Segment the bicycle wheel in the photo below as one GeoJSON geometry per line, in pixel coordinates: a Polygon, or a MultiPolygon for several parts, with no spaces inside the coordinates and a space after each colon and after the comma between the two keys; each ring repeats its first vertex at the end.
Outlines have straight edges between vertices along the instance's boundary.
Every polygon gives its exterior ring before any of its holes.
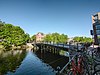
{"type": "Polygon", "coordinates": [[[94,67],[94,71],[99,70],[100,70],[100,62],[98,65],[97,63],[94,67]]]}
{"type": "Polygon", "coordinates": [[[89,66],[88,66],[87,62],[83,62],[83,75],[90,75],[89,68],[89,66]]]}
{"type": "Polygon", "coordinates": [[[94,59],[95,61],[100,62],[100,55],[98,56],[94,55],[94,59]]]}
{"type": "Polygon", "coordinates": [[[100,75],[100,70],[98,70],[94,72],[93,75],[100,75]]]}
{"type": "Polygon", "coordinates": [[[89,61],[87,56],[85,54],[82,62],[83,68],[83,75],[90,75],[90,69],[89,66],[90,68],[89,63],[88,61],[89,61]]]}
{"type": "Polygon", "coordinates": [[[98,62],[100,62],[100,53],[96,52],[95,52],[93,56],[94,60],[98,62]]]}

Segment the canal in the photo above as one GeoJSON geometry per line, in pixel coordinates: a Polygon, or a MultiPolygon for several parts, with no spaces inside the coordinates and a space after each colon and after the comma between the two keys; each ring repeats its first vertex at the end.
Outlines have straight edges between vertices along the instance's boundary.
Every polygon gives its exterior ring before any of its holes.
{"type": "Polygon", "coordinates": [[[0,54],[0,75],[56,75],[58,65],[61,69],[68,61],[68,57],[64,54],[67,52],[61,51],[60,52],[59,56],[58,54],[54,54],[46,51],[36,50],[35,51],[31,50],[13,50],[9,51],[5,51],[7,52],[1,51],[0,54]]]}

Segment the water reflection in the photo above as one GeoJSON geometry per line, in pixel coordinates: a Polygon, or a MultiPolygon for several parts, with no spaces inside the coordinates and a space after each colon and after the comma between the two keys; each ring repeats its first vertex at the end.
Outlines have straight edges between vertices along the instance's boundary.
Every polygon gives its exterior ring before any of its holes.
{"type": "Polygon", "coordinates": [[[24,60],[23,60],[21,65],[19,67],[15,72],[15,73],[10,72],[9,71],[7,75],[42,75],[40,74],[45,75],[55,75],[55,73],[54,73],[52,68],[50,66],[46,66],[48,65],[44,63],[31,51],[29,51],[26,56],[24,60]]]}
{"type": "Polygon", "coordinates": [[[26,52],[25,51],[17,50],[16,51],[12,51],[2,52],[4,51],[0,52],[0,75],[4,75],[5,74],[9,71],[9,72],[13,72],[18,68],[21,63],[21,62],[24,58],[26,56],[26,52]]]}
{"type": "Polygon", "coordinates": [[[38,50],[34,52],[27,50],[11,50],[13,51],[1,52],[0,53],[0,75],[56,75],[55,71],[58,65],[59,66],[62,68],[68,61],[68,57],[63,56],[54,54],[49,52],[45,52],[47,51],[41,53],[41,50],[38,50]]]}
{"type": "Polygon", "coordinates": [[[2,52],[0,55],[0,75],[55,75],[53,68],[51,66],[47,66],[47,64],[42,62],[36,55],[37,54],[35,54],[31,51],[27,51],[27,53],[24,49],[24,51],[20,50],[16,50],[14,51],[2,52]]]}

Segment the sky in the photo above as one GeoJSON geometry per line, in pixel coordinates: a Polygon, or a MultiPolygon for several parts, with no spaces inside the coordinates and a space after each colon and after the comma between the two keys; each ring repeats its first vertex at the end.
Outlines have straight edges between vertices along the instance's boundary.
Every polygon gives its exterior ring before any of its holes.
{"type": "Polygon", "coordinates": [[[33,35],[37,33],[38,32],[42,32],[46,34],[49,33],[59,32],[57,33],[68,35],[68,37],[82,36],[91,37],[90,32],[91,29],[93,29],[92,26],[92,21],[91,16],[98,12],[100,12],[100,0],[0,0],[0,19],[5,22],[8,23],[12,24],[16,26],[20,26],[24,31],[32,36],[33,35]]]}

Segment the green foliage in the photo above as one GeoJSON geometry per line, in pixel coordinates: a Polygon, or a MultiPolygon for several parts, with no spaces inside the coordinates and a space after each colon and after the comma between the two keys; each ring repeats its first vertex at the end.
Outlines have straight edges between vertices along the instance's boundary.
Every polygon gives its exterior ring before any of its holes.
{"type": "Polygon", "coordinates": [[[44,37],[44,41],[52,42],[59,43],[66,43],[68,39],[68,36],[63,34],[55,33],[51,33],[53,34],[47,34],[45,38],[44,37]]]}
{"type": "Polygon", "coordinates": [[[52,34],[47,34],[45,38],[44,37],[44,41],[46,41],[51,42],[53,39],[52,34]]]}
{"type": "Polygon", "coordinates": [[[18,26],[14,26],[11,24],[1,24],[0,22],[0,39],[3,41],[1,42],[0,43],[1,44],[5,46],[7,46],[16,45],[16,46],[24,44],[30,39],[29,34],[25,34],[24,30],[22,29],[18,26]]]}
{"type": "Polygon", "coordinates": [[[76,42],[87,43],[88,42],[89,43],[93,42],[92,38],[86,37],[74,37],[73,41],[74,40],[76,42]]]}
{"type": "Polygon", "coordinates": [[[34,35],[31,37],[31,41],[37,40],[36,39],[36,35],[34,35]]]}

